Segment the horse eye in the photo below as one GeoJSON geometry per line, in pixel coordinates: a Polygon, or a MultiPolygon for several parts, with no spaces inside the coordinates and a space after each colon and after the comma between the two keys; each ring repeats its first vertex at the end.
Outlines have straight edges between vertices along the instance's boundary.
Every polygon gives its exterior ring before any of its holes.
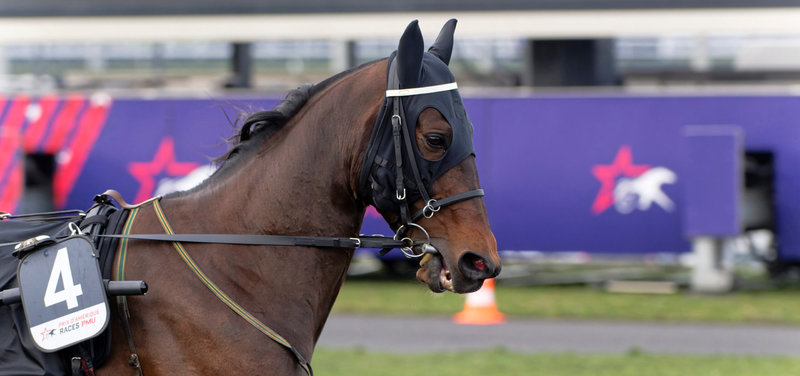
{"type": "Polygon", "coordinates": [[[444,149],[448,146],[447,144],[447,140],[445,136],[440,134],[429,134],[425,136],[426,143],[431,147],[437,149],[444,149]]]}

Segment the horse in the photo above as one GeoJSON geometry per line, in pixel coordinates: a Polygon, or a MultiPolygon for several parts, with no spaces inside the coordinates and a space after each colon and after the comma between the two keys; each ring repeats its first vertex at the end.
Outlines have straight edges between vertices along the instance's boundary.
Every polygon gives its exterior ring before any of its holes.
{"type": "MultiPolygon", "coordinates": [[[[356,238],[368,205],[372,205],[416,252],[421,244],[426,252],[416,277],[434,292],[466,293],[478,290],[485,279],[495,277],[502,268],[482,197],[472,145],[472,130],[448,67],[456,20],[447,21],[435,43],[426,52],[417,20],[408,25],[394,55],[337,74],[313,86],[303,86],[290,92],[273,110],[253,113],[245,120],[215,173],[200,185],[187,191],[174,193],[137,206],[136,217],[127,219],[129,234],[165,233],[165,220],[174,232],[188,234],[270,234],[356,238]],[[382,139],[406,141],[387,150],[415,152],[396,160],[372,146],[382,139]],[[408,119],[409,134],[396,139],[389,126],[379,127],[384,119],[408,119]],[[447,205],[431,205],[455,196],[447,205]],[[394,191],[397,182],[403,193],[394,191]],[[392,197],[380,195],[389,190],[392,197]]],[[[125,239],[126,260],[118,260],[114,270],[124,269],[125,279],[146,280],[150,290],[145,297],[127,297],[128,325],[112,319],[112,353],[96,374],[245,374],[304,375],[310,373],[298,359],[309,361],[344,279],[355,250],[350,246],[323,248],[312,246],[272,246],[163,242],[139,239],[125,239]],[[288,347],[270,339],[220,301],[174,251],[180,244],[215,286],[292,346],[288,347]],[[135,344],[138,370],[131,369],[127,331],[135,344]]]]}

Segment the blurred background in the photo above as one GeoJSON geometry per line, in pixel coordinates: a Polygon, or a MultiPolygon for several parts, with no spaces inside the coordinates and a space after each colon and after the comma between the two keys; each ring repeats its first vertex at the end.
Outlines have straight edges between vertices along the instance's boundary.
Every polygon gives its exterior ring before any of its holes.
{"type": "MultiPolygon", "coordinates": [[[[631,0],[361,1],[351,0],[195,1],[0,0],[0,211],[22,213],[68,208],[89,208],[93,195],[114,187],[132,202],[191,186],[214,171],[209,159],[222,154],[240,112],[271,108],[287,90],[390,55],[409,21],[418,19],[428,45],[448,18],[459,19],[451,65],[475,129],[476,152],[487,208],[505,266],[497,281],[496,305],[513,321],[540,324],[542,319],[661,323],[778,325],[788,334],[800,323],[795,295],[800,277],[800,170],[800,0],[631,0]],[[135,166],[154,162],[163,152],[194,167],[178,174],[155,167],[151,176],[136,175],[135,166]]],[[[748,343],[748,337],[720,337],[705,350],[678,346],[668,352],[694,356],[663,356],[655,336],[575,357],[592,338],[584,328],[574,344],[556,348],[493,344],[500,347],[467,355],[484,374],[528,374],[651,374],[654,364],[666,374],[796,374],[800,368],[798,339],[766,337],[753,348],[712,350],[721,343],[748,343]],[[764,351],[767,342],[779,350],[764,351]]],[[[411,282],[416,265],[399,254],[378,258],[373,250],[358,251],[331,321],[356,314],[443,318],[466,309],[463,296],[432,296],[411,282]]],[[[335,360],[346,359],[375,371],[368,358],[396,364],[385,372],[413,373],[393,348],[375,355],[368,342],[344,344],[322,337],[320,374],[359,374],[335,360]]],[[[362,232],[391,234],[377,214],[369,210],[362,232]]],[[[463,353],[446,366],[435,356],[427,366],[454,373],[463,353]]],[[[442,324],[444,338],[459,327],[442,324]]]]}

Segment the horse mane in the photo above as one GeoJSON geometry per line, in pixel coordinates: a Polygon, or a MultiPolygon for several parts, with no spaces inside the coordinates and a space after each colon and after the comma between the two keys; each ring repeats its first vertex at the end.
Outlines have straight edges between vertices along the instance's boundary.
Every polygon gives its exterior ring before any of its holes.
{"type": "Polygon", "coordinates": [[[249,144],[262,144],[284,127],[304,106],[308,101],[312,97],[343,77],[377,61],[375,60],[342,72],[328,78],[317,84],[304,84],[288,92],[284,98],[272,109],[251,113],[241,112],[238,118],[243,120],[240,130],[226,141],[232,146],[227,153],[213,160],[221,167],[227,161],[243,151],[249,144]]]}
{"type": "Polygon", "coordinates": [[[238,132],[227,140],[231,147],[225,154],[213,161],[221,165],[239,153],[245,144],[256,136],[265,141],[280,130],[305,104],[312,95],[321,89],[321,85],[304,84],[288,92],[284,98],[273,109],[251,113],[241,112],[237,118],[244,119],[241,127],[238,132]]]}

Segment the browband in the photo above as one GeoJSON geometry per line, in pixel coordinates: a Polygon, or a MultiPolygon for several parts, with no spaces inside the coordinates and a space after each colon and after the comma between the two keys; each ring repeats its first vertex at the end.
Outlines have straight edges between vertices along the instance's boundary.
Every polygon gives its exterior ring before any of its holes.
{"type": "Polygon", "coordinates": [[[456,82],[451,82],[451,83],[429,86],[415,88],[386,90],[386,94],[385,95],[387,98],[392,97],[400,97],[427,94],[446,91],[452,90],[456,90],[458,88],[456,82]]]}

